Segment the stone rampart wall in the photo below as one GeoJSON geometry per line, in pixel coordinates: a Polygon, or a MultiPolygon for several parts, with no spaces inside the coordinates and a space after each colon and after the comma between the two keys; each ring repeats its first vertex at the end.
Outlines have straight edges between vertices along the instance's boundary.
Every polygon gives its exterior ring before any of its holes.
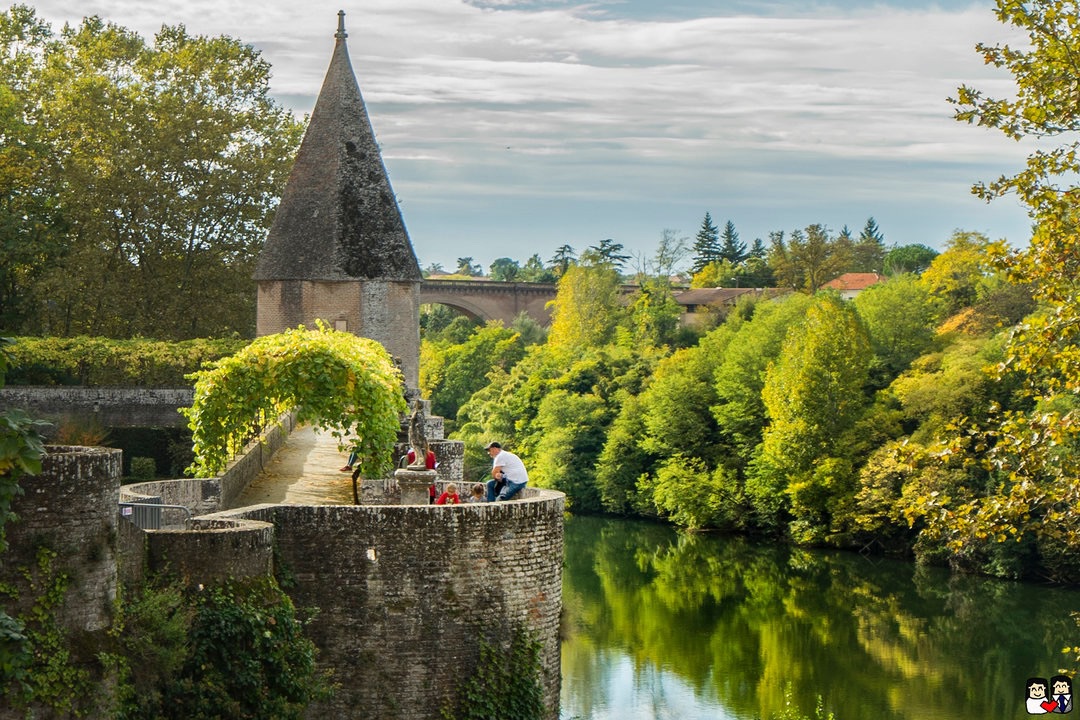
{"type": "MultiPolygon", "coordinates": [[[[560,493],[529,488],[514,502],[449,506],[407,505],[318,506],[265,505],[202,513],[222,507],[226,482],[243,483],[239,478],[159,481],[121,488],[121,452],[113,449],[51,447],[41,475],[23,481],[26,492],[13,505],[21,520],[8,526],[9,551],[0,567],[0,581],[13,585],[21,598],[8,611],[18,615],[38,594],[21,579],[21,569],[33,567],[39,546],[57,551],[56,571],[68,573],[72,582],[57,617],[66,628],[101,633],[111,624],[118,579],[133,586],[148,573],[169,569],[193,584],[272,573],[276,568],[296,580],[287,590],[298,607],[319,609],[309,627],[322,666],[331,669],[341,688],[331,700],[309,710],[307,718],[379,718],[383,720],[438,720],[443,707],[457,699],[462,683],[477,669],[482,642],[507,647],[517,629],[528,629],[542,644],[542,685],[551,720],[558,717],[560,678],[559,637],[565,496],[560,493]],[[190,508],[195,515],[187,528],[143,531],[119,516],[118,503],[148,496],[190,508]]],[[[233,463],[235,473],[257,473],[277,439],[248,446],[258,459],[233,463]]],[[[388,494],[395,483],[390,479],[372,481],[388,494]]]]}
{"type": "Polygon", "coordinates": [[[506,647],[518,626],[534,633],[541,643],[545,700],[552,719],[558,716],[560,673],[558,629],[561,607],[564,496],[560,493],[535,490],[519,501],[448,506],[263,506],[220,513],[213,517],[270,521],[274,524],[282,565],[296,584],[288,591],[298,606],[319,608],[309,630],[320,651],[320,664],[333,669],[341,687],[332,700],[308,712],[308,718],[379,718],[383,720],[436,720],[444,703],[452,702],[479,660],[480,640],[506,647]]]}
{"type": "Polygon", "coordinates": [[[188,421],[177,410],[183,407],[191,407],[193,400],[193,388],[135,387],[27,386],[9,386],[0,389],[0,410],[18,407],[39,418],[57,422],[69,417],[94,418],[106,427],[185,427],[188,421]]]}
{"type": "Polygon", "coordinates": [[[251,442],[238,457],[231,461],[218,479],[220,484],[220,509],[233,507],[236,501],[252,480],[260,474],[280,447],[284,445],[296,424],[294,412],[284,414],[273,424],[262,433],[259,438],[251,442]]]}
{"type": "Polygon", "coordinates": [[[155,530],[147,533],[147,569],[152,572],[169,572],[182,578],[187,585],[209,584],[235,578],[264,577],[273,574],[273,556],[274,528],[270,523],[247,520],[232,520],[209,518],[194,518],[190,530],[155,530]]]}
{"type": "Polygon", "coordinates": [[[145,497],[160,498],[161,504],[186,506],[194,516],[211,513],[233,506],[252,480],[258,476],[285,442],[295,425],[295,413],[284,414],[257,438],[249,443],[240,454],[229,463],[222,475],[214,478],[187,478],[151,481],[126,485],[122,488],[122,501],[137,501],[145,497]]]}

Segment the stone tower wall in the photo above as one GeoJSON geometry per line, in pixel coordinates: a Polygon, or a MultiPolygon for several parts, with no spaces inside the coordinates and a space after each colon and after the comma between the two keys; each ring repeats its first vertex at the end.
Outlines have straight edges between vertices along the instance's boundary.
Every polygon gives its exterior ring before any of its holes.
{"type": "MultiPolygon", "coordinates": [[[[14,504],[20,520],[7,526],[10,547],[0,568],[0,581],[15,588],[20,599],[5,608],[17,616],[40,594],[22,579],[22,568],[34,568],[38,547],[48,547],[59,553],[53,567],[71,579],[57,616],[62,626],[76,633],[102,633],[110,626],[119,577],[133,586],[149,573],[168,567],[192,584],[270,573],[277,567],[296,581],[286,590],[298,607],[319,610],[307,630],[319,649],[320,666],[331,669],[340,688],[332,699],[308,710],[307,718],[438,720],[478,666],[481,643],[508,648],[516,629],[527,629],[540,642],[544,699],[550,720],[558,718],[560,683],[559,626],[561,610],[564,494],[527,488],[517,501],[490,504],[345,506],[263,505],[209,513],[192,519],[188,528],[144,531],[119,516],[121,452],[113,449],[51,447],[41,475],[23,481],[26,492],[14,504]]],[[[175,480],[137,486],[175,504],[187,500],[202,509],[222,493],[205,491],[212,480],[175,480]]],[[[0,720],[17,718],[0,707],[0,720]]]]}
{"type": "Polygon", "coordinates": [[[19,519],[4,526],[9,547],[0,564],[0,581],[13,587],[18,595],[6,609],[9,615],[15,616],[27,611],[41,593],[41,587],[60,572],[69,575],[69,588],[55,614],[61,627],[73,632],[98,632],[110,627],[117,591],[117,559],[118,505],[122,455],[119,449],[48,446],[40,474],[19,479],[23,494],[14,497],[11,509],[19,519]],[[49,572],[41,571],[36,557],[40,547],[55,551],[56,557],[49,572]],[[32,571],[32,584],[22,573],[23,568],[32,571]]]}
{"type": "Polygon", "coordinates": [[[419,351],[420,343],[418,322],[420,281],[352,280],[348,281],[264,280],[258,283],[257,312],[257,336],[277,333],[301,325],[314,329],[317,318],[325,321],[329,326],[380,342],[390,354],[401,361],[407,387],[419,387],[419,351]]]}

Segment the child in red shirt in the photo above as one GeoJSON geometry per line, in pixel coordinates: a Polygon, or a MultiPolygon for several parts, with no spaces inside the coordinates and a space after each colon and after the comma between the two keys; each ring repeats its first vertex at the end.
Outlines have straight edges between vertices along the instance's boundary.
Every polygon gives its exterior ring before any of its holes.
{"type": "Polygon", "coordinates": [[[455,483],[449,483],[444,491],[434,503],[438,505],[451,504],[459,504],[460,500],[455,483]]]}

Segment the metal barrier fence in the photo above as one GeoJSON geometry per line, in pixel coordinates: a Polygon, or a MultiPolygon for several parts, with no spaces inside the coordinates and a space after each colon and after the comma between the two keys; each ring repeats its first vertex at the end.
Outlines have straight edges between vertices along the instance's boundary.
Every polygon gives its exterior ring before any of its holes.
{"type": "Polygon", "coordinates": [[[186,506],[162,503],[160,497],[148,497],[138,502],[119,502],[120,515],[126,518],[142,530],[155,530],[172,526],[163,522],[163,511],[167,509],[174,509],[182,511],[185,515],[185,522],[176,527],[186,527],[192,516],[191,511],[186,506]]]}

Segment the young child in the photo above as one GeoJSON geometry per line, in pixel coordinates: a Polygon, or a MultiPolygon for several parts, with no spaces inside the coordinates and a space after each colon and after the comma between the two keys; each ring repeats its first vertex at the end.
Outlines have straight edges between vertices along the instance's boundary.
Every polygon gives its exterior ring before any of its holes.
{"type": "Polygon", "coordinates": [[[476,482],[472,487],[470,496],[466,501],[470,503],[480,503],[485,502],[485,487],[483,483],[476,482]]]}
{"type": "Polygon", "coordinates": [[[455,483],[448,483],[445,490],[434,503],[438,505],[451,504],[460,504],[460,500],[455,483]]]}

